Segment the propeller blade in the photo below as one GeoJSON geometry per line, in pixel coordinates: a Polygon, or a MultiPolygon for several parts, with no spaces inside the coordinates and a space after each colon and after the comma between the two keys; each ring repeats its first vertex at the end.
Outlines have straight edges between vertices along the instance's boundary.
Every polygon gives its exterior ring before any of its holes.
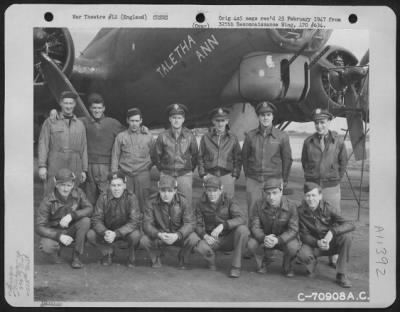
{"type": "Polygon", "coordinates": [[[363,120],[363,116],[362,111],[356,110],[358,105],[357,103],[359,96],[356,91],[354,86],[350,85],[348,90],[345,95],[345,99],[346,107],[350,109],[346,114],[347,121],[350,138],[354,154],[356,160],[366,159],[365,146],[365,137],[363,120]]]}
{"type": "Polygon", "coordinates": [[[362,115],[361,113],[350,113],[347,117],[347,121],[349,132],[351,142],[355,158],[355,160],[360,160],[368,158],[365,152],[365,138],[366,136],[364,132],[364,125],[362,115]]]}
{"type": "Polygon", "coordinates": [[[61,92],[66,91],[70,91],[74,92],[78,95],[77,100],[77,104],[75,108],[75,114],[79,117],[91,117],[88,111],[78,93],[72,85],[67,77],[52,60],[48,55],[43,52],[40,54],[41,58],[41,70],[49,89],[54,97],[58,102],[61,92]]]}

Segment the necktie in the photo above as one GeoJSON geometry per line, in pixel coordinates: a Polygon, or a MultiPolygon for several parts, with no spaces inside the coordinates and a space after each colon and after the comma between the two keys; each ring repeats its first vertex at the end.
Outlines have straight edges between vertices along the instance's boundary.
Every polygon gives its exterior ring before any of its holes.
{"type": "Polygon", "coordinates": [[[320,138],[320,142],[321,150],[324,151],[325,149],[325,147],[324,136],[321,136],[320,138]]]}

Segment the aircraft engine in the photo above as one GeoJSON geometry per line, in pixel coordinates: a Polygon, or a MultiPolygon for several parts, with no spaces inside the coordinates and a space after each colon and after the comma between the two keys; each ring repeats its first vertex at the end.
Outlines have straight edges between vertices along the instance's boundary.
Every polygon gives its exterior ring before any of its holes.
{"type": "Polygon", "coordinates": [[[309,84],[309,77],[307,68],[309,61],[308,57],[302,55],[295,57],[294,54],[286,54],[263,52],[256,52],[247,55],[242,59],[238,69],[224,88],[221,94],[222,101],[233,102],[256,102],[265,100],[273,102],[277,104],[281,102],[297,102],[302,100],[308,92],[309,84]]]}
{"type": "Polygon", "coordinates": [[[306,100],[307,104],[304,108],[305,112],[310,115],[315,108],[328,108],[334,115],[343,117],[344,108],[347,108],[353,104],[345,100],[347,92],[353,87],[357,91],[361,91],[361,82],[366,73],[366,67],[358,66],[358,60],[351,52],[343,48],[330,45],[328,49],[310,70],[310,89],[306,100]]]}
{"type": "Polygon", "coordinates": [[[347,118],[349,132],[356,161],[366,157],[364,150],[365,139],[364,126],[363,122],[367,122],[369,110],[368,105],[368,67],[366,57],[364,61],[359,64],[357,58],[349,51],[343,48],[331,46],[328,49],[310,70],[310,89],[305,101],[300,104],[303,112],[311,118],[311,112],[316,108],[326,108],[336,116],[347,118]]]}
{"type": "MultiPolygon", "coordinates": [[[[34,42],[34,103],[42,102],[54,103],[55,99],[57,102],[62,91],[73,91],[77,93],[69,80],[69,76],[71,75],[75,59],[74,44],[70,32],[65,28],[34,28],[33,36],[34,42]]],[[[81,99],[78,96],[77,105],[75,112],[81,116],[90,116],[81,99]]]]}
{"type": "Polygon", "coordinates": [[[75,58],[74,45],[70,32],[65,28],[34,28],[34,85],[36,89],[35,92],[49,92],[46,86],[47,82],[44,76],[41,66],[42,62],[41,53],[45,53],[68,78],[71,75],[75,58]]]}

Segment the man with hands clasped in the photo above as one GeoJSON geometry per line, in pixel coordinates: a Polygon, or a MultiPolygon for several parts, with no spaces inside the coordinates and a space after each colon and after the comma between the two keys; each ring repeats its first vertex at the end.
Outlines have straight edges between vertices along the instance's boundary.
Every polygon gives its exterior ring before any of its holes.
{"type": "Polygon", "coordinates": [[[151,260],[151,264],[153,268],[159,268],[162,266],[161,261],[161,254],[163,248],[173,245],[181,248],[178,255],[179,265],[180,269],[185,269],[185,260],[193,249],[197,251],[195,247],[201,239],[193,232],[195,224],[195,218],[191,207],[183,194],[177,192],[178,187],[178,183],[175,178],[167,175],[162,175],[158,184],[159,192],[151,196],[148,202],[145,211],[143,228],[144,234],[139,242],[147,251],[151,260]]]}
{"type": "Polygon", "coordinates": [[[283,270],[287,277],[293,277],[294,273],[292,268],[292,264],[297,252],[300,248],[300,243],[297,238],[298,228],[297,203],[282,196],[283,184],[282,179],[271,178],[266,181],[264,187],[264,196],[255,203],[250,228],[252,237],[248,243],[248,250],[254,254],[257,265],[257,272],[261,274],[267,273],[267,267],[272,261],[272,257],[275,249],[281,250],[284,253],[283,258],[283,270]]]}
{"type": "Polygon", "coordinates": [[[135,267],[135,249],[138,247],[141,235],[140,230],[140,225],[142,217],[137,198],[134,194],[127,190],[126,177],[122,172],[115,172],[108,175],[109,185],[109,189],[106,193],[102,193],[99,197],[97,201],[92,219],[92,228],[87,234],[88,241],[100,249],[103,256],[101,263],[106,266],[112,265],[112,257],[114,252],[113,245],[117,240],[124,240],[128,242],[129,249],[128,262],[128,267],[135,267]]]}
{"type": "Polygon", "coordinates": [[[198,249],[209,265],[210,269],[215,270],[215,255],[214,251],[218,250],[233,251],[232,260],[232,267],[229,276],[235,278],[240,277],[241,264],[241,260],[244,248],[248,242],[249,231],[246,225],[246,218],[235,200],[230,198],[223,190],[223,186],[221,180],[217,177],[209,177],[204,183],[204,192],[196,206],[196,217],[197,221],[196,232],[203,239],[202,243],[198,245],[198,249]]]}
{"type": "Polygon", "coordinates": [[[317,257],[337,254],[339,255],[336,267],[336,282],[341,286],[345,288],[350,288],[351,284],[346,275],[352,238],[350,234],[356,227],[350,222],[344,219],[331,204],[323,199],[321,186],[312,182],[306,182],[304,186],[304,200],[298,209],[299,218],[300,236],[303,245],[298,253],[298,257],[306,266],[311,277],[315,275],[315,271],[317,263],[317,257]]]}
{"type": "Polygon", "coordinates": [[[85,241],[86,234],[90,227],[90,218],[93,208],[91,204],[82,190],[75,187],[75,174],[70,170],[66,168],[61,168],[54,177],[55,189],[45,197],[40,204],[37,214],[36,225],[36,231],[41,237],[40,244],[40,248],[44,253],[52,255],[56,263],[61,262],[60,256],[60,243],[64,246],[69,246],[73,242],[75,243],[73,253],[72,263],[71,266],[78,269],[84,266],[83,265],[80,258],[84,251],[85,241]]]}

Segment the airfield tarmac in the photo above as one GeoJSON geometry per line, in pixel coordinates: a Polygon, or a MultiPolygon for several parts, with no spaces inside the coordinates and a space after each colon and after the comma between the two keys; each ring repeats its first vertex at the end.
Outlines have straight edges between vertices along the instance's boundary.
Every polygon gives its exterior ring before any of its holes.
{"type": "MultiPolygon", "coordinates": [[[[351,292],[356,297],[362,292],[369,293],[369,162],[367,159],[362,184],[360,218],[357,222],[358,207],[349,183],[346,177],[342,184],[342,214],[355,223],[356,229],[353,233],[353,242],[348,270],[348,275],[353,285],[352,289],[344,289],[334,283],[335,270],[327,265],[327,257],[319,258],[318,273],[315,278],[307,278],[304,266],[295,263],[295,277],[290,279],[282,275],[280,251],[276,255],[276,261],[271,264],[267,276],[255,273],[255,259],[243,260],[241,277],[237,279],[228,278],[230,266],[230,255],[222,252],[217,252],[217,272],[210,272],[201,258],[197,254],[192,254],[189,268],[183,271],[177,268],[177,248],[173,247],[167,249],[162,259],[163,267],[159,269],[152,269],[149,264],[149,260],[144,250],[138,250],[136,254],[137,267],[133,269],[126,268],[127,249],[117,249],[113,265],[107,268],[100,264],[101,253],[88,243],[83,260],[85,267],[80,270],[75,270],[70,267],[72,248],[63,248],[62,255],[64,263],[56,265],[38,250],[39,237],[34,234],[34,301],[69,302],[147,302],[139,305],[148,306],[158,302],[197,302],[201,305],[216,302],[238,303],[237,307],[246,306],[246,303],[267,302],[298,302],[299,292],[309,295],[315,292],[343,292],[347,295],[351,292]]],[[[296,200],[301,200],[303,193],[303,173],[300,161],[301,146],[307,134],[297,134],[289,133],[292,147],[293,163],[288,185],[294,192],[287,197],[296,200]]],[[[356,162],[351,158],[347,170],[357,196],[359,195],[361,161],[356,162]]],[[[246,209],[245,181],[243,172],[236,186],[236,198],[242,208],[246,209]]],[[[35,170],[34,197],[35,212],[43,195],[43,187],[35,170]]],[[[196,171],[194,176],[193,193],[194,200],[200,197],[202,190],[201,182],[196,171]]],[[[152,174],[154,185],[158,177],[157,169],[153,169],[152,174]]],[[[351,150],[350,143],[346,142],[350,156],[351,150]]]]}

